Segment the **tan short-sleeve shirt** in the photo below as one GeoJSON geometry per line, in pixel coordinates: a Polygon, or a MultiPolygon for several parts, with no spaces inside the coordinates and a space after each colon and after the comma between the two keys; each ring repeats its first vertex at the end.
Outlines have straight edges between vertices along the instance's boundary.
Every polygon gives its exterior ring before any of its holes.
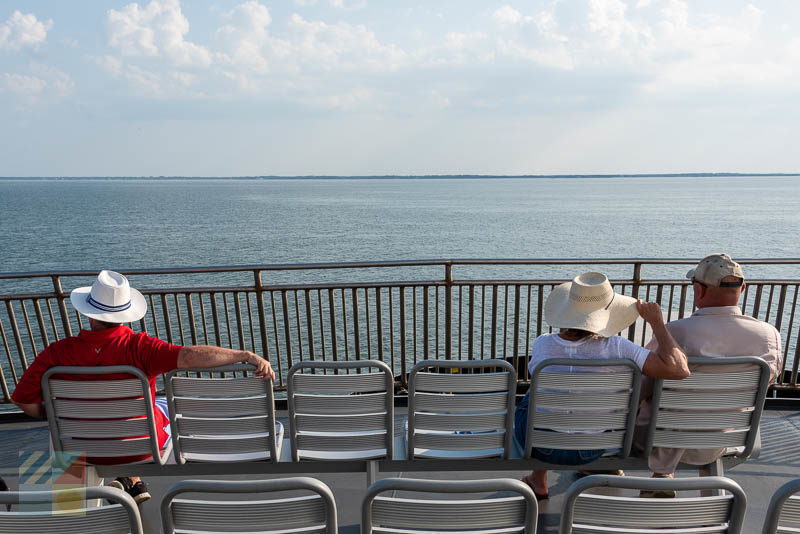
{"type": "MultiPolygon", "coordinates": [[[[728,357],[739,356],[754,356],[762,358],[769,364],[771,381],[777,377],[782,367],[781,341],[779,332],[770,324],[752,317],[743,315],[739,306],[726,306],[724,307],[707,307],[696,310],[690,317],[668,323],[667,328],[688,356],[728,357]]],[[[679,461],[696,464],[704,464],[712,461],[722,454],[723,450],[694,450],[654,448],[650,460],[650,470],[662,473],[672,472],[679,461]]],[[[646,398],[641,404],[636,424],[644,425],[649,422],[651,411],[650,399],[646,398]]],[[[654,352],[658,347],[654,338],[645,346],[654,352]]],[[[703,371],[703,365],[690,366],[691,371],[703,371]]]]}

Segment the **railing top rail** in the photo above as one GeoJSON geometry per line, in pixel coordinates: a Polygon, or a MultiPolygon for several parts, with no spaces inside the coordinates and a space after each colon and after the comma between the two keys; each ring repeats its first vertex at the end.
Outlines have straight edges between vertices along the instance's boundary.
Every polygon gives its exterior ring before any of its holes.
{"type": "MultiPolygon", "coordinates": [[[[315,263],[266,264],[190,267],[178,267],[135,269],[122,269],[117,272],[128,275],[191,274],[199,273],[296,270],[355,269],[390,267],[438,266],[453,265],[563,265],[575,264],[598,265],[631,264],[657,264],[688,265],[695,264],[700,258],[501,258],[451,258],[443,259],[392,260],[383,261],[315,263]]],[[[95,276],[96,270],[13,272],[0,273],[0,279],[31,278],[44,277],[95,276]]],[[[737,258],[737,263],[755,265],[784,265],[800,263],[800,258],[737,258]]]]}

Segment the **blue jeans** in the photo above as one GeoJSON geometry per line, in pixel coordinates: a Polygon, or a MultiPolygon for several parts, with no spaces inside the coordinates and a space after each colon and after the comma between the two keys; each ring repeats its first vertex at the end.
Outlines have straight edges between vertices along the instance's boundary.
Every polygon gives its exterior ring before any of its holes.
{"type": "MultiPolygon", "coordinates": [[[[564,465],[579,465],[591,462],[597,459],[607,452],[606,449],[579,450],[552,449],[533,446],[532,451],[532,456],[538,460],[550,463],[564,465]]],[[[516,407],[515,415],[514,436],[520,447],[524,450],[529,407],[529,397],[530,393],[527,393],[516,407]]]]}

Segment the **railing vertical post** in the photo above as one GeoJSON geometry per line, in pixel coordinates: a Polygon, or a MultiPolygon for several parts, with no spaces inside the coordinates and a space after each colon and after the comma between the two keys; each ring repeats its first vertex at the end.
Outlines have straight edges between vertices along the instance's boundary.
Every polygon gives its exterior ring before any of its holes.
{"type": "Polygon", "coordinates": [[[284,331],[287,366],[290,367],[293,365],[293,360],[291,338],[291,328],[288,307],[287,290],[281,290],[281,303],[283,310],[284,331]]]}
{"type": "Polygon", "coordinates": [[[519,322],[520,310],[520,285],[515,285],[514,322],[513,358],[514,369],[519,369],[518,365],[519,355],[519,332],[520,326],[519,322]]]}
{"type": "MultiPolygon", "coordinates": [[[[641,283],[641,272],[642,264],[638,262],[634,263],[633,280],[631,294],[632,298],[638,298],[639,291],[641,283]]],[[[628,328],[628,339],[633,342],[635,335],[635,327],[636,323],[635,322],[628,328]]]]}
{"type": "Polygon", "coordinates": [[[259,321],[259,330],[262,346],[262,356],[269,361],[268,340],[266,325],[266,316],[265,307],[263,299],[263,284],[260,270],[254,270],[254,283],[256,292],[259,321]]]}
{"type": "Polygon", "coordinates": [[[468,313],[469,317],[468,322],[469,322],[468,341],[468,359],[473,361],[474,357],[474,309],[475,305],[474,301],[475,285],[469,285],[469,309],[468,313]]]}
{"type": "Polygon", "coordinates": [[[70,337],[73,335],[65,302],[65,295],[62,288],[60,277],[56,275],[51,276],[53,284],[54,291],[58,304],[63,326],[65,337],[70,337]]]}
{"type": "Polygon", "coordinates": [[[445,301],[445,359],[449,360],[453,357],[451,353],[452,347],[452,341],[451,337],[452,333],[452,293],[453,289],[452,268],[452,264],[448,261],[445,265],[445,282],[446,286],[445,301]]]}

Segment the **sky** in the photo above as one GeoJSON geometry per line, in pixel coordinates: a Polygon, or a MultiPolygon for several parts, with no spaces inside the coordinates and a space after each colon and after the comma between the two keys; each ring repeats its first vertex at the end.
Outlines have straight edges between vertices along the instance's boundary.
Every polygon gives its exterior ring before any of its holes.
{"type": "Polygon", "coordinates": [[[800,172],[797,125],[800,111],[800,2],[719,0],[378,1],[374,0],[147,0],[129,3],[115,0],[0,0],[0,176],[242,176],[265,175],[580,174],[713,172],[800,172]]]}

